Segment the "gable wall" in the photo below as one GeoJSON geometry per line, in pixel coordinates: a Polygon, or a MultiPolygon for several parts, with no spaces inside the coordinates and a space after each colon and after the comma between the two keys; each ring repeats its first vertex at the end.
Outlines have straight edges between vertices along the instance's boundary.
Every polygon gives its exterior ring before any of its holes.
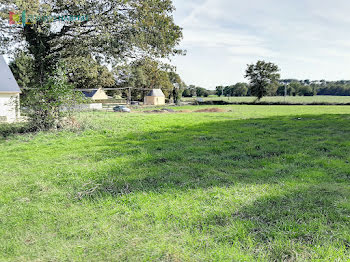
{"type": "Polygon", "coordinates": [[[150,96],[146,96],[144,101],[145,105],[165,105],[165,97],[158,97],[150,96]]]}
{"type": "Polygon", "coordinates": [[[17,120],[19,116],[19,94],[1,94],[0,92],[0,122],[5,122],[3,121],[9,122],[13,122],[17,120]]]}
{"type": "Polygon", "coordinates": [[[107,100],[108,98],[108,97],[105,92],[106,91],[104,91],[100,89],[99,89],[92,98],[94,100],[107,100]]]}

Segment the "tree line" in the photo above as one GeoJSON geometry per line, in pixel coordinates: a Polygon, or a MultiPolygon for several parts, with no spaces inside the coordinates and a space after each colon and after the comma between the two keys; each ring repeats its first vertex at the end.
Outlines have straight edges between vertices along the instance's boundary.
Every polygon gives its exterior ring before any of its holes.
{"type": "Polygon", "coordinates": [[[191,97],[195,96],[200,97],[207,97],[211,95],[230,97],[256,96],[260,98],[264,96],[312,96],[319,95],[342,96],[350,96],[350,80],[331,81],[321,80],[316,80],[312,81],[308,79],[304,80],[292,79],[279,79],[279,74],[277,73],[279,70],[277,66],[271,63],[267,63],[264,61],[258,61],[257,64],[249,65],[246,74],[246,78],[252,77],[248,83],[239,82],[233,85],[223,86],[216,86],[215,90],[209,90],[191,85],[185,88],[183,94],[184,97],[191,97]],[[272,75],[265,71],[272,72],[272,75]]]}
{"type": "MultiPolygon", "coordinates": [[[[341,96],[350,96],[350,81],[314,81],[314,83],[306,84],[303,82],[306,80],[294,80],[288,83],[284,80],[280,80],[276,88],[272,88],[268,91],[267,95],[272,96],[313,96],[318,95],[341,96]]],[[[195,96],[200,97],[207,97],[211,95],[221,96],[228,97],[237,97],[252,96],[251,86],[247,83],[239,82],[235,84],[227,86],[217,86],[215,90],[208,90],[204,88],[191,85],[185,88],[183,92],[183,97],[191,97],[195,96]]]]}

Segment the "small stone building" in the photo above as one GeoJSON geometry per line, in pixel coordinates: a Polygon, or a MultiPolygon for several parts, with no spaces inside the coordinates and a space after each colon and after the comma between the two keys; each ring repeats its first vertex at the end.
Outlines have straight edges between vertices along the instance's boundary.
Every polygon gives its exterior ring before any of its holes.
{"type": "Polygon", "coordinates": [[[165,96],[161,89],[153,89],[147,94],[144,100],[144,104],[147,105],[165,105],[165,96]]]}
{"type": "Polygon", "coordinates": [[[19,87],[12,73],[3,56],[0,55],[0,122],[10,122],[8,123],[14,122],[18,120],[20,116],[20,112],[19,101],[21,92],[19,87]]]}
{"type": "Polygon", "coordinates": [[[86,95],[84,96],[93,100],[105,100],[109,99],[109,98],[106,93],[102,88],[98,88],[100,89],[96,89],[91,91],[83,91],[83,94],[86,95]]]}

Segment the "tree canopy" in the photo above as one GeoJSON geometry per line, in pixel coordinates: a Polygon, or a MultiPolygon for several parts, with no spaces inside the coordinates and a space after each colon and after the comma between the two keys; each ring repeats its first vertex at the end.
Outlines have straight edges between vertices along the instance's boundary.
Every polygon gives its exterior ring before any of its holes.
{"type": "Polygon", "coordinates": [[[179,99],[179,94],[182,89],[185,85],[178,74],[174,70],[174,68],[166,64],[157,61],[146,56],[145,58],[133,61],[133,62],[119,66],[118,66],[113,70],[119,80],[118,85],[121,87],[130,86],[136,88],[132,92],[133,98],[137,99],[142,100],[146,92],[141,89],[156,89],[158,88],[162,90],[167,98],[172,98],[175,100],[179,99]]]}
{"type": "Polygon", "coordinates": [[[251,94],[255,96],[260,100],[264,96],[270,93],[272,94],[276,91],[279,78],[280,78],[279,70],[278,66],[272,63],[263,61],[259,61],[255,64],[248,65],[245,76],[250,82],[250,88],[251,94]]]}
{"type": "MultiPolygon", "coordinates": [[[[174,23],[172,13],[175,9],[171,0],[105,0],[101,1],[91,0],[2,0],[0,7],[0,53],[13,53],[20,49],[25,52],[32,61],[30,65],[33,73],[32,80],[25,79],[21,73],[25,72],[21,62],[16,67],[19,76],[23,78],[23,85],[35,83],[35,90],[30,92],[33,103],[28,104],[29,109],[36,113],[41,107],[40,117],[42,121],[33,117],[37,124],[46,129],[57,128],[61,105],[59,101],[67,98],[64,92],[59,92],[60,88],[68,93],[72,88],[68,81],[73,82],[78,87],[89,87],[110,86],[114,84],[114,78],[104,65],[108,63],[113,65],[130,60],[138,60],[146,56],[154,60],[182,53],[182,51],[176,48],[182,38],[182,29],[174,23]],[[20,23],[9,23],[9,10],[21,16],[20,23]],[[52,76],[58,71],[67,74],[70,78],[62,77],[61,81],[52,80],[52,76]],[[33,101],[37,98],[44,102],[33,101]],[[49,90],[58,90],[53,93],[49,90]]],[[[160,72],[157,81],[169,77],[164,73],[160,72]]],[[[27,57],[22,57],[20,61],[24,62],[27,57]]]]}
{"type": "Polygon", "coordinates": [[[13,47],[27,49],[34,58],[34,64],[35,70],[38,74],[39,82],[43,83],[45,79],[45,73],[52,71],[61,59],[92,55],[97,59],[112,63],[117,63],[128,58],[139,58],[146,54],[154,58],[163,58],[183,51],[175,49],[182,37],[182,29],[174,23],[172,15],[174,8],[171,0],[106,0],[102,1],[88,0],[42,0],[12,1],[6,0],[2,3],[0,14],[0,29],[1,52],[13,52],[13,47]],[[9,9],[20,13],[25,9],[27,16],[27,21],[32,24],[23,25],[9,25],[9,9]],[[64,17],[85,16],[86,20],[62,21],[58,19],[47,21],[40,18],[45,16],[56,17],[64,17]]]}
{"type": "Polygon", "coordinates": [[[93,59],[91,55],[85,57],[73,58],[67,58],[67,66],[66,71],[67,69],[69,83],[73,85],[78,89],[93,89],[107,87],[113,87],[116,81],[113,74],[107,67],[102,65],[93,59]]]}

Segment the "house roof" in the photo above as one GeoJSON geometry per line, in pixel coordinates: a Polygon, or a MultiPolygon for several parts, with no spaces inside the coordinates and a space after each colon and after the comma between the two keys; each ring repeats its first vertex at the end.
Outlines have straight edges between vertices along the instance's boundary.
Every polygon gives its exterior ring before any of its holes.
{"type": "Polygon", "coordinates": [[[83,93],[86,97],[91,98],[95,95],[98,90],[97,88],[96,90],[90,91],[83,91],[83,93]]]}
{"type": "Polygon", "coordinates": [[[147,96],[158,97],[165,97],[165,96],[161,89],[154,89],[150,91],[147,95],[147,96]]]}
{"type": "Polygon", "coordinates": [[[0,57],[0,93],[20,93],[21,91],[12,73],[3,56],[1,54],[0,57]]]}

